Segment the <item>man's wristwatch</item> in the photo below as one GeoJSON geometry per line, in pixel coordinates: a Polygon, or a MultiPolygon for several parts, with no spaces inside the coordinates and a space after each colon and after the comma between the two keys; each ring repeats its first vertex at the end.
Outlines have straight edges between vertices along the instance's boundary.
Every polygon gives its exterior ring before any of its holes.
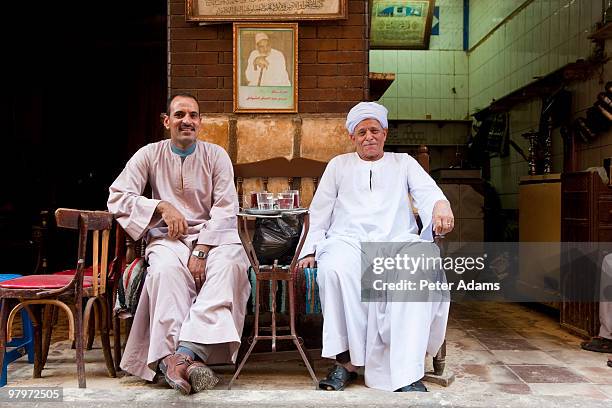
{"type": "Polygon", "coordinates": [[[208,256],[208,252],[206,252],[199,250],[195,250],[195,248],[192,252],[192,256],[194,256],[198,258],[203,260],[207,259],[208,256]]]}

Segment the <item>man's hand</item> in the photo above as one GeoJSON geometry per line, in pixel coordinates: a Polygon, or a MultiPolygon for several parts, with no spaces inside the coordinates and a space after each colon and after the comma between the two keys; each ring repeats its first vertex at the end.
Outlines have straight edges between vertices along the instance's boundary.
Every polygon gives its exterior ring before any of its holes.
{"type": "Polygon", "coordinates": [[[269,63],[266,58],[266,56],[257,56],[254,61],[255,69],[266,69],[269,67],[269,63]]]}
{"type": "Polygon", "coordinates": [[[454,218],[452,210],[449,202],[445,200],[440,200],[435,203],[432,216],[432,223],[435,233],[439,235],[443,235],[448,233],[452,231],[454,227],[454,218]]]}
{"type": "MultiPolygon", "coordinates": [[[[193,255],[190,255],[188,263],[188,268],[193,277],[196,288],[196,291],[198,294],[206,279],[206,259],[201,259],[193,255]]],[[[206,245],[196,245],[193,250],[199,250],[207,253],[210,251],[210,247],[206,245]]]]}
{"type": "Polygon", "coordinates": [[[315,265],[315,256],[313,255],[308,255],[299,260],[297,265],[299,269],[308,268],[313,268],[315,265]]]}
{"type": "Polygon", "coordinates": [[[156,212],[160,214],[162,218],[168,227],[168,237],[172,239],[176,239],[183,235],[187,234],[188,226],[187,222],[184,216],[173,206],[169,202],[161,201],[156,208],[156,212]]]}

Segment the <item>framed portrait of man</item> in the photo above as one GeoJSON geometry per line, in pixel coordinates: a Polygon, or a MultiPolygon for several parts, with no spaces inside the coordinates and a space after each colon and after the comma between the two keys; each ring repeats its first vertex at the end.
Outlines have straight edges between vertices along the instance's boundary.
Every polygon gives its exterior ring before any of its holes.
{"type": "Polygon", "coordinates": [[[371,0],[370,49],[428,49],[431,32],[435,0],[371,0]]]}
{"type": "Polygon", "coordinates": [[[286,112],[293,113],[297,112],[297,78],[297,65],[298,27],[297,23],[233,23],[233,112],[286,112]]]}

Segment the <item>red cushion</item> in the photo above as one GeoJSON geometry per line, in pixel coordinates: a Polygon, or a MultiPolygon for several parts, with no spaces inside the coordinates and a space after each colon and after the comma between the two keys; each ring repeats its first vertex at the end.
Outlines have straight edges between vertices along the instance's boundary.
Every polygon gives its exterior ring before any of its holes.
{"type": "MultiPolygon", "coordinates": [[[[74,277],[67,275],[29,275],[5,281],[0,283],[0,288],[11,289],[34,289],[38,288],[45,289],[56,289],[61,288],[68,284],[72,279],[74,277]]],[[[92,281],[91,277],[84,277],[83,287],[92,287],[92,281]]]]}
{"type": "MultiPolygon", "coordinates": [[[[72,275],[76,274],[76,269],[69,269],[62,271],[58,272],[54,272],[53,275],[72,275]]],[[[84,269],[84,276],[93,276],[93,266],[89,266],[84,269]]]]}

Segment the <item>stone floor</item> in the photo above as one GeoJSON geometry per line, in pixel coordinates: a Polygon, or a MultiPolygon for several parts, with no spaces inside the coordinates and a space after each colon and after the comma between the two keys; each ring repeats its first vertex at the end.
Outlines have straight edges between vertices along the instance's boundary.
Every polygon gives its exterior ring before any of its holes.
{"type": "MultiPolygon", "coordinates": [[[[452,305],[447,335],[448,354],[447,369],[455,374],[456,380],[449,388],[426,382],[430,392],[405,394],[382,392],[366,388],[361,381],[341,393],[316,391],[303,364],[294,360],[273,362],[253,360],[246,365],[241,376],[230,391],[226,390],[234,368],[229,366],[215,368],[223,379],[215,390],[185,397],[166,387],[163,382],[153,385],[131,376],[108,378],[98,340],[93,350],[86,352],[87,390],[78,390],[74,354],[66,340],[54,342],[42,379],[31,379],[31,367],[24,358],[9,365],[8,386],[64,386],[64,406],[103,405],[110,401],[113,406],[162,405],[179,406],[204,403],[211,406],[348,406],[473,406],[594,407],[612,407],[612,369],[606,366],[607,355],[580,350],[581,339],[562,330],[555,315],[520,304],[472,303],[452,305]]],[[[316,359],[317,376],[323,377],[331,364],[326,360],[316,359]]],[[[53,338],[66,334],[59,331],[53,338]]]]}

